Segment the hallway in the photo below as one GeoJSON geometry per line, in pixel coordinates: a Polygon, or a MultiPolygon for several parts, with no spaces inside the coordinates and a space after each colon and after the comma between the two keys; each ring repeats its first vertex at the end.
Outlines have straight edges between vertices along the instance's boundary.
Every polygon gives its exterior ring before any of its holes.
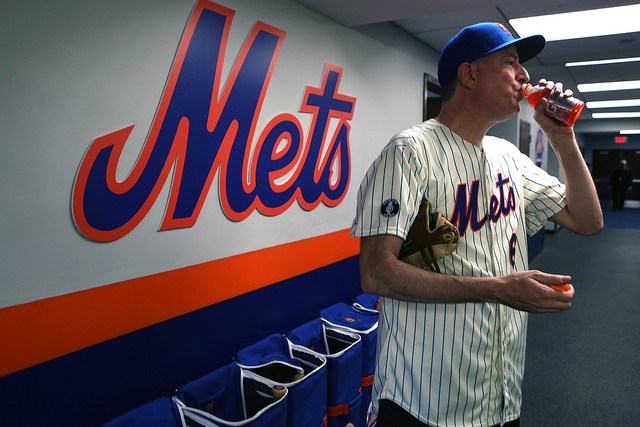
{"type": "Polygon", "coordinates": [[[572,309],[565,313],[548,315],[532,315],[529,319],[527,359],[523,395],[522,427],[561,427],[636,426],[640,417],[640,295],[640,209],[628,209],[623,212],[612,212],[605,210],[605,229],[597,236],[581,237],[565,229],[545,236],[544,250],[531,264],[531,268],[547,272],[571,275],[576,292],[572,309]]]}

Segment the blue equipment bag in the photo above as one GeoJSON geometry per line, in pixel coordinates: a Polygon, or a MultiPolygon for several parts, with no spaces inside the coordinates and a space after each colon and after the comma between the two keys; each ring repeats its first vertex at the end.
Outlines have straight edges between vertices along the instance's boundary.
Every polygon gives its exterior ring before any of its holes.
{"type": "Polygon", "coordinates": [[[237,364],[232,363],[216,370],[179,388],[176,393],[174,399],[183,412],[186,424],[190,427],[219,427],[234,426],[257,427],[285,427],[286,423],[288,392],[286,388],[275,384],[249,372],[243,372],[237,364]]]}
{"type": "Polygon", "coordinates": [[[162,397],[135,408],[115,418],[103,425],[103,427],[185,427],[184,421],[180,407],[168,397],[162,397]]]}
{"type": "Polygon", "coordinates": [[[327,426],[332,427],[343,427],[350,422],[355,426],[362,426],[361,411],[362,398],[360,373],[362,365],[362,346],[361,337],[356,333],[352,333],[324,324],[321,319],[317,318],[294,329],[286,335],[293,344],[301,345],[325,356],[327,360],[328,391],[327,396],[327,426]]]}
{"type": "Polygon", "coordinates": [[[363,396],[362,407],[362,420],[366,420],[366,415],[371,399],[372,386],[376,362],[377,331],[378,325],[378,313],[373,312],[361,311],[350,305],[340,302],[322,310],[320,315],[324,323],[330,326],[353,333],[358,333],[361,337],[363,345],[363,355],[361,371],[361,384],[363,396]]]}
{"type": "Polygon", "coordinates": [[[363,293],[355,297],[354,301],[352,305],[358,310],[363,311],[374,313],[378,313],[380,300],[379,296],[375,295],[367,294],[363,293]]]}
{"type": "Polygon", "coordinates": [[[327,370],[325,357],[302,346],[294,344],[281,334],[273,334],[237,352],[235,358],[236,363],[244,370],[252,372],[288,389],[287,420],[287,427],[318,427],[326,425],[327,392],[327,370]]]}

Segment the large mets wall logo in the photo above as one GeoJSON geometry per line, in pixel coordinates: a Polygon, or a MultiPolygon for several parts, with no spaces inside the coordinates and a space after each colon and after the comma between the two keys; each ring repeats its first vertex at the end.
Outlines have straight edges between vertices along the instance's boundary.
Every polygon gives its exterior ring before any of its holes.
{"type": "Polygon", "coordinates": [[[214,178],[218,174],[220,202],[225,215],[232,221],[241,221],[257,210],[266,217],[281,214],[296,201],[304,210],[313,210],[321,203],[330,207],[337,206],[344,198],[349,185],[351,165],[349,135],[356,99],[339,93],[342,69],[332,65],[325,66],[319,87],[305,87],[299,112],[311,115],[311,124],[305,131],[297,117],[289,113],[277,114],[262,130],[256,129],[266,91],[286,33],[262,22],[256,23],[242,47],[221,91],[223,61],[234,11],[206,0],[199,0],[188,21],[155,116],[139,156],[127,177],[118,182],[116,172],[121,153],[134,126],[127,127],[97,138],[90,145],[80,165],[73,187],[72,208],[74,221],[79,231],[89,239],[106,242],[119,239],[136,227],[151,209],[173,169],[173,176],[168,203],[160,229],[164,230],[194,226],[214,178]]]}

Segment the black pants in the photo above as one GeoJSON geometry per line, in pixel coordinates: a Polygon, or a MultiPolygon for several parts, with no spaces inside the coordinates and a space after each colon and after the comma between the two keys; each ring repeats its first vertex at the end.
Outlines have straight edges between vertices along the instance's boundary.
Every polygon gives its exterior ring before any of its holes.
{"type": "Polygon", "coordinates": [[[622,211],[624,207],[626,196],[628,189],[626,188],[621,188],[617,186],[614,186],[612,192],[612,201],[613,207],[611,208],[615,211],[617,210],[622,211]]]}
{"type": "MultiPolygon", "coordinates": [[[[380,401],[377,420],[377,427],[427,427],[427,424],[421,422],[399,406],[390,400],[383,399],[380,401]]],[[[520,427],[519,419],[509,422],[504,425],[506,427],[520,427]]]]}

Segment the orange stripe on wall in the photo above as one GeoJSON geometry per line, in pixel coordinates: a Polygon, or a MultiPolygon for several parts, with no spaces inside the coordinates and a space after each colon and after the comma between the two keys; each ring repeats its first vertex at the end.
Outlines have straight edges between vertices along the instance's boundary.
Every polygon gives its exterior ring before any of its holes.
{"type": "Polygon", "coordinates": [[[209,262],[64,295],[0,309],[0,377],[137,330],[302,274],[356,255],[359,251],[359,241],[350,237],[347,229],[333,233],[209,262]]]}

